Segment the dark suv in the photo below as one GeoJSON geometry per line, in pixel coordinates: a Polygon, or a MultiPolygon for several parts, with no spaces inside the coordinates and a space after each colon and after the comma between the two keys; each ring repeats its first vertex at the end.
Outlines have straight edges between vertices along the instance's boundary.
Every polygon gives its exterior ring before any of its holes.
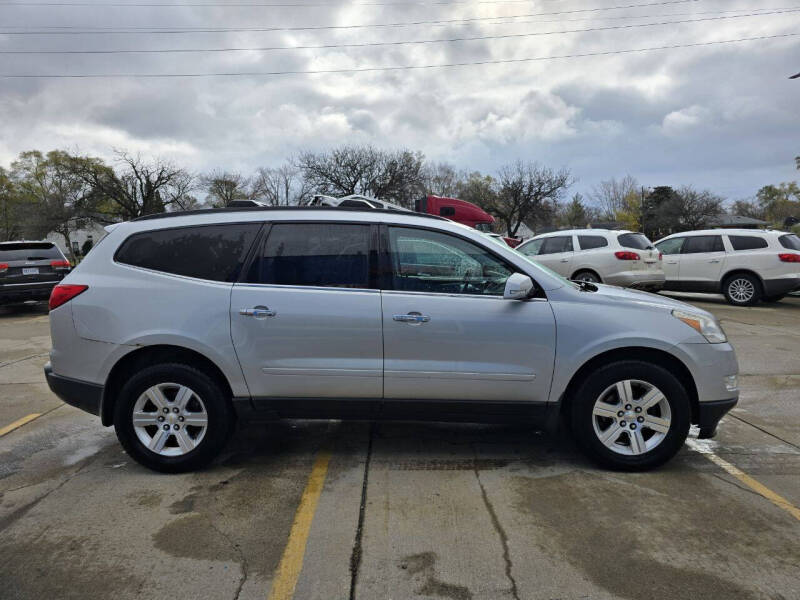
{"type": "Polygon", "coordinates": [[[29,301],[48,300],[53,287],[70,271],[70,263],[54,243],[43,241],[16,241],[0,243],[0,305],[29,301]]]}

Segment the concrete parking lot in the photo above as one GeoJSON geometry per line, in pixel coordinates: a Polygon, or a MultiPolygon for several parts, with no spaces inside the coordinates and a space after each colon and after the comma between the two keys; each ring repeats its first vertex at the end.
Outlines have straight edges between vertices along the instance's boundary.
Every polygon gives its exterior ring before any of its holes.
{"type": "Polygon", "coordinates": [[[674,461],[655,472],[633,474],[604,471],[585,461],[568,440],[522,427],[399,423],[288,422],[240,429],[222,457],[204,472],[166,476],[145,470],[125,456],[112,430],[101,427],[98,419],[61,403],[48,389],[41,370],[50,349],[47,310],[35,307],[0,309],[0,598],[42,598],[377,599],[568,599],[755,598],[791,600],[800,594],[800,297],[750,308],[731,308],[718,296],[678,296],[717,314],[738,352],[742,375],[740,405],[722,421],[716,440],[691,440],[674,461]]]}

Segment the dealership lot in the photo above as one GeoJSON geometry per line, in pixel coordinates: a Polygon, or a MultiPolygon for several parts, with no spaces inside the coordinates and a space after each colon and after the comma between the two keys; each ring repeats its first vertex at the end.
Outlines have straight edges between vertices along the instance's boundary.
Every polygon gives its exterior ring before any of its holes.
{"type": "Polygon", "coordinates": [[[111,429],[101,428],[98,419],[61,403],[47,388],[42,371],[49,347],[48,316],[42,308],[0,308],[0,474],[0,598],[290,598],[306,599],[469,598],[796,598],[800,592],[800,320],[800,297],[749,308],[730,307],[720,296],[681,296],[719,316],[740,358],[742,395],[739,406],[724,419],[714,441],[692,441],[671,463],[653,473],[627,474],[603,471],[586,462],[567,439],[531,431],[528,427],[390,423],[289,422],[243,428],[211,469],[186,475],[161,475],[145,470],[125,456],[111,429]]]}

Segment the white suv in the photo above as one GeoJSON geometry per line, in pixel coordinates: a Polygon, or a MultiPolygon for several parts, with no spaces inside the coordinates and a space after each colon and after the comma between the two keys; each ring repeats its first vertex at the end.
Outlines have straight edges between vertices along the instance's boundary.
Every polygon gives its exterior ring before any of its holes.
{"type": "Polygon", "coordinates": [[[661,265],[661,256],[649,239],[642,234],[624,230],[579,229],[553,232],[534,237],[517,247],[518,251],[568,279],[616,285],[656,291],[662,288],[665,277],[661,265]]]}
{"type": "Polygon", "coordinates": [[[730,304],[742,306],[754,305],[761,300],[770,302],[779,300],[789,293],[800,288],[800,239],[797,235],[781,231],[742,229],[714,229],[673,234],[658,241],[655,246],[664,254],[665,290],[713,293],[723,293],[730,304]]]}
{"type": "Polygon", "coordinates": [[[216,209],[160,215],[117,225],[52,292],[50,320],[53,348],[45,372],[50,388],[65,401],[100,416],[103,425],[113,425],[126,452],[140,463],[161,471],[181,471],[207,464],[224,445],[236,420],[270,420],[278,418],[393,419],[482,422],[542,422],[553,429],[561,417],[569,419],[574,437],[592,458],[619,469],[645,469],[665,462],[682,447],[691,423],[699,424],[701,437],[712,437],[720,418],[738,401],[737,363],[734,351],[713,315],[673,299],[599,284],[568,282],[480,232],[435,216],[377,209],[317,208],[216,209]]]}

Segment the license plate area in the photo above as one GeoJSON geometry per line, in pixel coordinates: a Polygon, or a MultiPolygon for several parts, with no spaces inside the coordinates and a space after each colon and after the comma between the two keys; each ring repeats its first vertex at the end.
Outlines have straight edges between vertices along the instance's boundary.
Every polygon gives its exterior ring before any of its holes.
{"type": "Polygon", "coordinates": [[[22,274],[25,275],[35,275],[39,274],[39,268],[37,267],[26,267],[22,268],[22,274]]]}

